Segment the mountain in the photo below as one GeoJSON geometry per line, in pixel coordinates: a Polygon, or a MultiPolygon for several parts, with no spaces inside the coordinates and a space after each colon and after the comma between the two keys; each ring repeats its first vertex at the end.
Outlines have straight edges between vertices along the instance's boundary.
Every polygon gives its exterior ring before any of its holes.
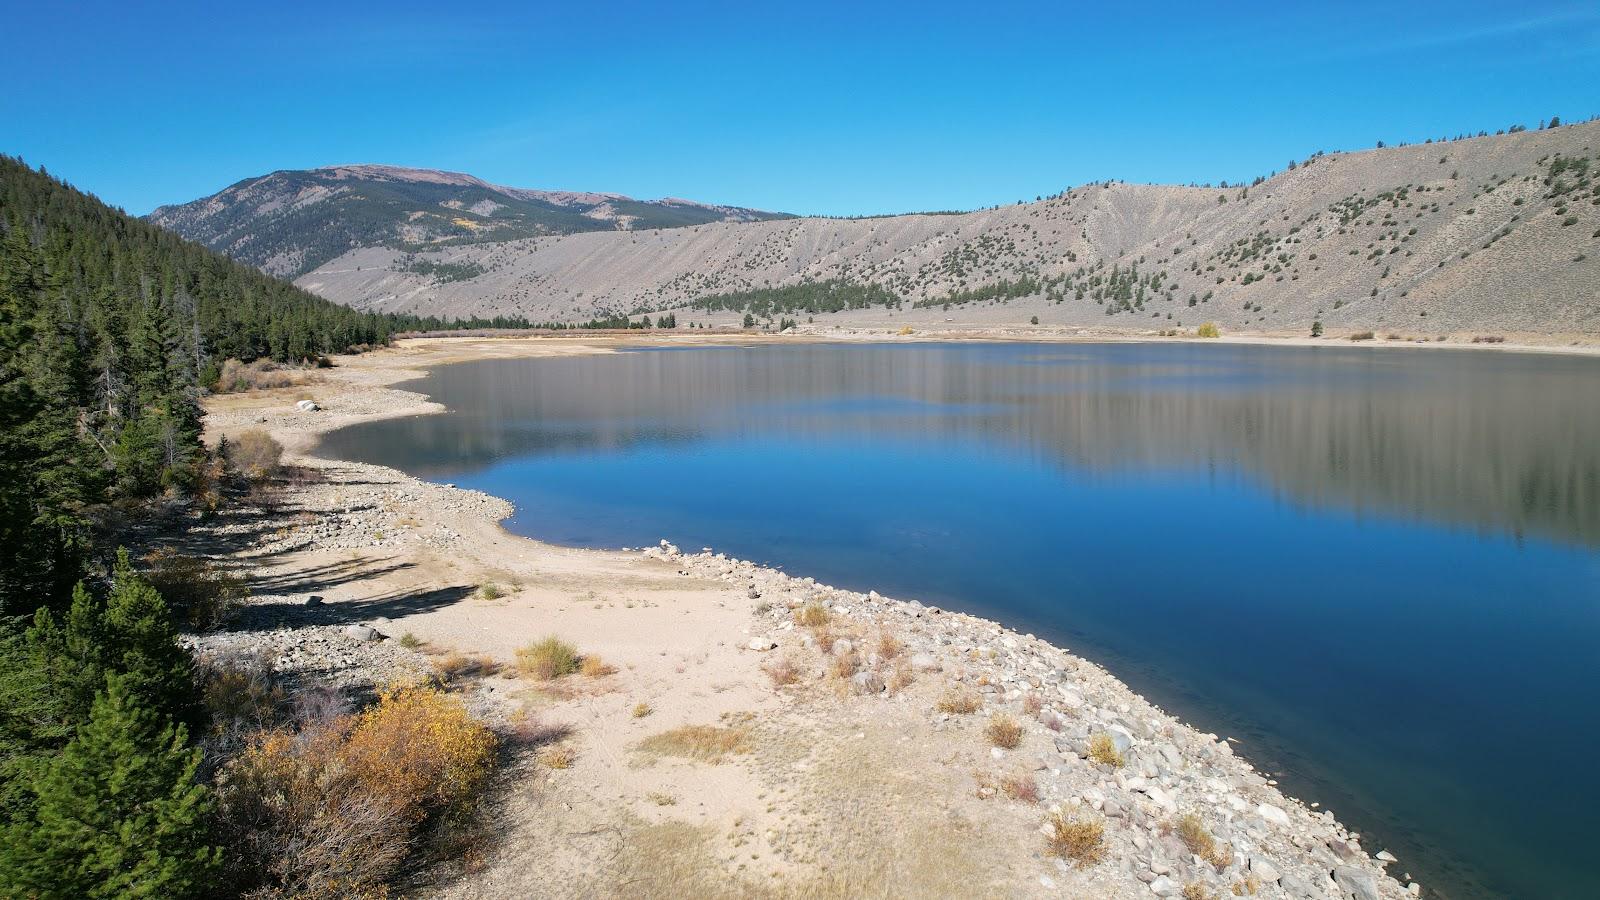
{"type": "Polygon", "coordinates": [[[669,198],[645,202],[619,194],[537,190],[503,187],[460,173],[376,165],[345,165],[298,171],[281,171],[241,181],[209,197],[180,205],[159,207],[148,216],[152,222],[275,275],[294,278],[354,248],[384,246],[407,252],[445,246],[499,242],[542,235],[654,228],[786,218],[783,214],[669,198]]]}
{"type": "MultiPolygon", "coordinates": [[[[290,264],[300,286],[356,308],[577,321],[601,314],[677,311],[679,321],[737,321],[743,314],[877,324],[951,320],[969,323],[1071,325],[1153,330],[1215,322],[1229,330],[1304,332],[1319,320],[1331,331],[1369,329],[1414,334],[1488,330],[1552,333],[1600,333],[1600,148],[1600,121],[1354,152],[1321,153],[1247,186],[1164,186],[1106,182],[1080,186],[1037,201],[959,214],[918,214],[852,219],[805,218],[708,223],[689,228],[594,231],[419,247],[350,240],[351,224],[336,220],[300,239],[306,244],[349,246],[320,264],[290,264]]],[[[230,244],[266,240],[284,217],[218,209],[234,223],[230,244]]]]}

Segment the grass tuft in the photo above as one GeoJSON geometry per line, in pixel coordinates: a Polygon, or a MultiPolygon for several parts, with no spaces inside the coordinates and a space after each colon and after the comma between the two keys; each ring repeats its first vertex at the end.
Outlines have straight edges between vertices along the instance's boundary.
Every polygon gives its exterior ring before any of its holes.
{"type": "Polygon", "coordinates": [[[952,687],[942,696],[937,705],[937,710],[944,713],[966,715],[976,712],[981,707],[981,700],[976,694],[967,689],[952,687]]]}
{"type": "Polygon", "coordinates": [[[1117,750],[1114,742],[1109,734],[1099,733],[1090,737],[1088,742],[1089,758],[1094,761],[1115,768],[1121,768],[1125,763],[1125,757],[1117,750]]]}
{"type": "Polygon", "coordinates": [[[577,672],[580,665],[578,653],[574,646],[553,635],[516,651],[517,666],[525,675],[540,680],[550,680],[577,672]]]}
{"type": "Polygon", "coordinates": [[[1002,713],[993,716],[985,729],[986,736],[994,746],[1006,749],[1014,749],[1020,745],[1023,734],[1023,729],[1019,722],[1009,715],[1002,713]]]}
{"type": "Polygon", "coordinates": [[[831,614],[826,607],[814,603],[808,603],[795,612],[794,619],[797,624],[807,627],[819,627],[827,625],[831,620],[831,614]]]}
{"type": "Polygon", "coordinates": [[[1050,832],[1047,849],[1050,854],[1071,861],[1080,868],[1099,862],[1105,855],[1103,822],[1072,817],[1058,811],[1052,813],[1047,823],[1050,832]]]}

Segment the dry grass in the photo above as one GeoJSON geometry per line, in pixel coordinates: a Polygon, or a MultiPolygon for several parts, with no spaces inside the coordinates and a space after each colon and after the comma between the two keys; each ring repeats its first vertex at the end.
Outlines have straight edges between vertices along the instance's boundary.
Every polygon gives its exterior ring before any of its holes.
{"type": "Polygon", "coordinates": [[[1348,336],[1348,339],[1352,341],[1364,341],[1373,340],[1376,336],[1373,331],[1364,331],[1362,332],[1355,332],[1348,336]]]}
{"type": "Polygon", "coordinates": [[[581,674],[586,677],[601,677],[615,674],[617,670],[614,666],[609,665],[598,655],[591,654],[583,657],[581,661],[580,670],[581,674]]]}
{"type": "Polygon", "coordinates": [[[1104,824],[1099,821],[1068,816],[1064,812],[1057,811],[1052,813],[1047,822],[1050,833],[1048,840],[1047,853],[1071,861],[1080,868],[1089,866],[1102,860],[1105,854],[1104,835],[1104,824]]]}
{"type": "Polygon", "coordinates": [[[1091,736],[1088,743],[1089,758],[1095,762],[1115,768],[1121,768],[1125,763],[1125,758],[1116,748],[1114,741],[1109,734],[1098,733],[1091,736]]]}
{"type": "Polygon", "coordinates": [[[516,651],[517,666],[526,676],[546,681],[577,672],[581,663],[575,647],[555,636],[548,636],[542,640],[516,651]]]}
{"type": "Polygon", "coordinates": [[[915,674],[911,666],[903,661],[895,665],[887,681],[887,686],[890,693],[897,694],[903,691],[915,682],[915,674]]]}
{"type": "Polygon", "coordinates": [[[852,651],[847,653],[842,653],[833,657],[829,665],[830,674],[837,678],[847,679],[853,676],[859,669],[859,657],[852,651]]]}
{"type": "Polygon", "coordinates": [[[1221,333],[1219,328],[1214,322],[1206,322],[1199,326],[1196,332],[1196,336],[1202,338],[1219,338],[1221,333]]]}
{"type": "Polygon", "coordinates": [[[488,582],[479,586],[477,593],[479,598],[487,601],[491,601],[503,598],[506,594],[506,590],[496,583],[492,582],[488,582]]]}
{"type": "Polygon", "coordinates": [[[293,369],[268,359],[259,359],[247,364],[235,359],[226,359],[223,364],[219,377],[211,389],[216,393],[236,393],[248,391],[276,389],[319,380],[302,370],[293,369]]]}
{"type": "Polygon", "coordinates": [[[1230,891],[1236,896],[1253,896],[1259,893],[1262,885],[1260,878],[1253,874],[1248,874],[1240,881],[1233,884],[1230,891]]]}
{"type": "Polygon", "coordinates": [[[771,661],[762,668],[772,681],[775,687],[783,687],[797,682],[801,676],[799,667],[792,658],[786,656],[771,661]]]}
{"type": "Polygon", "coordinates": [[[539,762],[547,768],[555,770],[562,770],[569,769],[576,761],[576,752],[568,745],[555,745],[544,748],[539,755],[539,762]]]}
{"type": "Polygon", "coordinates": [[[447,683],[467,678],[479,678],[493,676],[499,672],[500,664],[491,657],[484,655],[474,657],[453,651],[433,660],[432,667],[436,675],[443,681],[447,683]]]}
{"type": "Polygon", "coordinates": [[[643,718],[651,715],[654,711],[650,704],[643,702],[639,702],[632,708],[631,712],[632,718],[643,718]]]}
{"type": "Polygon", "coordinates": [[[832,619],[831,613],[823,606],[813,603],[809,603],[795,611],[794,621],[801,626],[810,627],[819,627],[827,625],[832,619]]]}
{"type": "Polygon", "coordinates": [[[725,755],[749,752],[750,746],[750,729],[745,726],[686,725],[648,737],[639,744],[639,749],[652,754],[685,758],[712,763],[720,762],[725,755]]]}
{"type": "Polygon", "coordinates": [[[1002,713],[993,716],[985,729],[985,735],[994,746],[1006,749],[1014,749],[1020,745],[1023,735],[1023,728],[1017,720],[1006,714],[1002,713]]]}
{"type": "Polygon", "coordinates": [[[1184,887],[1181,896],[1186,900],[1218,900],[1217,895],[1209,890],[1202,884],[1198,882],[1187,882],[1184,887]]]}
{"type": "Polygon", "coordinates": [[[1175,828],[1175,833],[1190,852],[1220,869],[1226,867],[1232,860],[1232,853],[1230,849],[1217,843],[1198,815],[1191,812],[1180,817],[1175,828]]]}
{"type": "Polygon", "coordinates": [[[1003,776],[999,781],[1000,790],[1010,799],[1022,802],[1037,803],[1040,798],[1040,791],[1036,781],[1031,775],[1020,773],[1003,776]]]}
{"type": "Polygon", "coordinates": [[[1043,709],[1043,703],[1041,699],[1037,694],[1030,693],[1024,696],[1022,703],[1022,707],[1025,714],[1030,717],[1038,717],[1043,709]]]}
{"type": "Polygon", "coordinates": [[[884,660],[891,660],[897,657],[904,649],[904,644],[891,632],[885,630],[880,632],[876,648],[879,657],[884,660]]]}
{"type": "Polygon", "coordinates": [[[280,470],[283,447],[263,429],[250,429],[240,433],[223,445],[223,455],[229,469],[253,481],[262,482],[274,475],[280,470]]]}
{"type": "Polygon", "coordinates": [[[965,688],[953,687],[946,691],[939,701],[936,708],[940,712],[951,714],[968,715],[977,711],[981,706],[981,699],[973,692],[965,688]]]}

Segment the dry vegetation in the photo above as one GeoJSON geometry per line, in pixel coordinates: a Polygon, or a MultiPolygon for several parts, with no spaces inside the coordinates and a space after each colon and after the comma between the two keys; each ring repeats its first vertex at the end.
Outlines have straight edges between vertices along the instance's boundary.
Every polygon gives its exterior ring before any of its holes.
{"type": "Polygon", "coordinates": [[[639,744],[638,749],[656,755],[681,757],[709,763],[720,762],[726,755],[749,752],[750,746],[750,727],[741,724],[732,726],[686,725],[650,736],[639,744]]]}
{"type": "Polygon", "coordinates": [[[1193,854],[1211,863],[1219,869],[1225,868],[1232,860],[1232,852],[1226,846],[1220,845],[1206,828],[1200,817],[1191,812],[1181,817],[1176,824],[1175,832],[1186,848],[1193,854]]]}
{"type": "Polygon", "coordinates": [[[241,854],[232,860],[233,877],[260,897],[380,896],[418,840],[468,811],[493,769],[497,742],[493,732],[471,717],[457,699],[427,686],[401,686],[384,691],[373,706],[357,714],[315,719],[263,732],[221,774],[219,792],[219,816],[241,854]]]}
{"type": "Polygon", "coordinates": [[[199,557],[182,555],[168,548],[160,548],[148,554],[145,559],[147,568],[143,575],[162,596],[172,610],[176,619],[194,631],[207,631],[219,627],[230,617],[237,606],[249,593],[243,579],[228,572],[215,562],[199,557]]]}
{"type": "Polygon", "coordinates": [[[240,432],[233,440],[221,445],[221,454],[231,470],[252,481],[261,482],[277,474],[281,465],[283,447],[265,431],[260,429],[251,429],[240,432]]]}
{"type": "Polygon", "coordinates": [[[547,681],[578,672],[580,667],[580,660],[577,649],[572,645],[553,635],[516,651],[518,669],[526,676],[543,681],[547,681]]]}
{"type": "Polygon", "coordinates": [[[981,706],[981,699],[973,692],[965,688],[957,687],[951,687],[942,696],[937,705],[938,711],[949,714],[968,715],[977,711],[981,706]]]}
{"type": "Polygon", "coordinates": [[[994,746],[1006,749],[1014,749],[1020,745],[1023,734],[1023,728],[1017,720],[1006,714],[1002,713],[993,716],[985,729],[985,735],[994,746]]]}
{"type": "Polygon", "coordinates": [[[1070,861],[1080,867],[1086,867],[1102,860],[1105,854],[1104,835],[1104,824],[1100,821],[1070,816],[1058,810],[1052,813],[1047,821],[1049,831],[1048,850],[1051,854],[1070,861]]]}
{"type": "Polygon", "coordinates": [[[1095,762],[1115,768],[1121,768],[1125,763],[1124,755],[1117,750],[1114,742],[1110,735],[1102,733],[1091,735],[1088,744],[1089,758],[1095,762]]]}

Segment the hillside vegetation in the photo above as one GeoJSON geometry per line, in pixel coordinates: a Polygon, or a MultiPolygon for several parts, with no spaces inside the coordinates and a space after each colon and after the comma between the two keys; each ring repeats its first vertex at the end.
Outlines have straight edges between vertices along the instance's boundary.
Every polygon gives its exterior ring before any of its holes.
{"type": "Polygon", "coordinates": [[[1161,329],[1214,321],[1231,330],[1371,329],[1425,333],[1472,329],[1553,332],[1600,332],[1600,209],[1594,187],[1600,158],[1600,123],[1589,123],[1346,153],[1320,153],[1249,185],[1159,186],[1108,182],[1076,187],[1037,201],[961,214],[923,214],[855,219],[806,218],[564,235],[439,247],[423,252],[364,242],[298,277],[297,284],[351,306],[576,321],[609,314],[678,311],[680,320],[738,321],[740,310],[764,316],[863,316],[860,297],[883,318],[1023,322],[1161,329]]]}
{"type": "MultiPolygon", "coordinates": [[[[140,562],[114,547],[130,519],[146,524],[186,510],[209,516],[225,499],[276,471],[283,448],[259,430],[213,451],[200,444],[201,393],[243,362],[292,362],[387,341],[398,329],[441,327],[441,320],[358,312],[322,299],[106,206],[14,158],[0,157],[0,811],[0,897],[190,897],[295,895],[290,879],[271,870],[263,846],[306,846],[262,837],[297,815],[342,808],[327,797],[286,794],[286,767],[251,772],[247,764],[291,737],[282,688],[218,660],[195,660],[178,640],[179,627],[214,627],[244,588],[240,577],[170,550],[140,562]]],[[[451,804],[397,795],[390,732],[414,757],[435,747],[411,735],[448,720],[485,748],[491,737],[447,699],[414,692],[383,697],[373,712],[332,718],[325,727],[355,741],[364,725],[378,732],[362,751],[390,764],[341,796],[372,809],[389,802],[381,846],[351,845],[370,859],[381,849],[397,861],[427,818],[451,804]]],[[[347,880],[337,892],[374,896],[382,885],[347,880]]],[[[471,794],[488,764],[486,748],[472,757],[471,794]]],[[[348,835],[349,823],[315,821],[323,835],[348,835]]]]}

